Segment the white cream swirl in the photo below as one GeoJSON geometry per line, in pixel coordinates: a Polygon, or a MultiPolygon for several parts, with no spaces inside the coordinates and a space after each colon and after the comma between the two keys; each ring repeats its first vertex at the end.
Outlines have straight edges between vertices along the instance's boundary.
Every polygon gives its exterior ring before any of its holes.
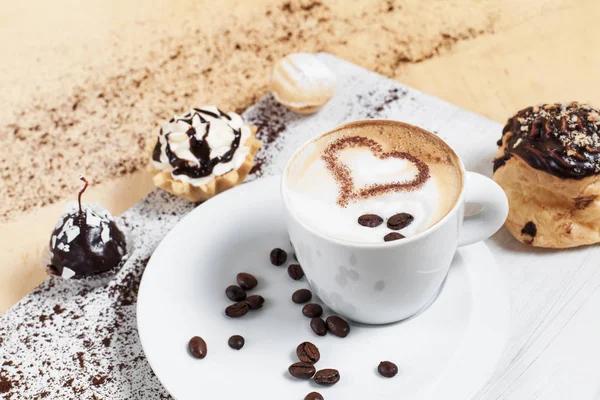
{"type": "Polygon", "coordinates": [[[152,160],[155,168],[163,171],[170,172],[174,179],[197,186],[205,185],[215,178],[240,167],[251,150],[245,143],[251,135],[250,129],[237,113],[225,113],[214,106],[206,106],[201,108],[194,108],[187,113],[175,117],[170,121],[163,125],[154,150],[152,160]]]}

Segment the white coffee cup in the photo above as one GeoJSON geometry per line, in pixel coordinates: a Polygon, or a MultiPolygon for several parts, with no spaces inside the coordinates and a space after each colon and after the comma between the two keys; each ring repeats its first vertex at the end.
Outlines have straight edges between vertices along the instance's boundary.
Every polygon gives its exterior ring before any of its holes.
{"type": "Polygon", "coordinates": [[[296,216],[289,199],[291,192],[286,181],[290,167],[300,152],[318,136],[301,146],[291,158],[284,170],[281,187],[289,236],[297,257],[315,294],[336,313],[353,321],[369,324],[382,324],[400,321],[414,315],[430,304],[437,295],[446,277],[457,247],[471,244],[488,238],[502,226],[508,214],[508,202],[503,190],[492,180],[480,174],[465,171],[462,161],[456,156],[461,171],[462,187],[455,205],[442,219],[424,231],[405,239],[375,244],[350,242],[325,235],[306,225],[296,216]],[[481,207],[477,214],[464,218],[465,203],[475,203],[481,207]]]}

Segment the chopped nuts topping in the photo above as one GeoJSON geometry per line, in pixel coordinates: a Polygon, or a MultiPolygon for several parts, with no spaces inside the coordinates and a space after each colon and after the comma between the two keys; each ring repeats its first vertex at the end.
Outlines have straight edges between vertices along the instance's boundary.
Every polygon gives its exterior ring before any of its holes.
{"type": "Polygon", "coordinates": [[[515,149],[520,146],[519,150],[536,148],[535,153],[542,157],[562,157],[566,163],[564,168],[571,168],[575,175],[580,176],[587,174],[600,172],[600,110],[575,102],[563,104],[544,104],[531,107],[522,110],[509,120],[504,130],[505,134],[503,141],[509,149],[515,149]]]}

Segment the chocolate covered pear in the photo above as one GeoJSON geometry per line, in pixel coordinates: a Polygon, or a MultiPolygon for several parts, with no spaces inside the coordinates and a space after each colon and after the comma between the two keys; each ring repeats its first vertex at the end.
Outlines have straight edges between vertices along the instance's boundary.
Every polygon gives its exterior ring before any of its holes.
{"type": "Polygon", "coordinates": [[[124,235],[115,223],[112,217],[106,210],[94,205],[82,204],[81,198],[88,186],[88,181],[82,176],[81,179],[85,184],[78,196],[78,209],[62,216],[52,233],[49,245],[50,251],[50,263],[47,267],[47,272],[51,275],[60,276],[66,279],[76,279],[102,277],[117,271],[126,253],[126,241],[124,235]]]}

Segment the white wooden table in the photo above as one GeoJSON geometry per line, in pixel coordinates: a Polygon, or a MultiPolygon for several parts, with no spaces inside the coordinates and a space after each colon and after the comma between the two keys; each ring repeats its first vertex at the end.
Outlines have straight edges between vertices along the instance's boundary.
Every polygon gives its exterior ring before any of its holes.
{"type": "MultiPolygon", "coordinates": [[[[534,248],[518,243],[504,227],[487,242],[504,274],[511,302],[511,334],[503,357],[492,377],[474,399],[600,399],[600,270],[600,248],[596,246],[560,251],[534,248]]],[[[321,54],[322,59],[338,74],[338,86],[335,98],[320,112],[307,118],[303,117],[289,123],[285,133],[275,144],[283,150],[274,154],[271,167],[265,169],[267,173],[280,173],[287,159],[302,142],[343,122],[367,118],[394,119],[417,125],[436,133],[450,144],[464,161],[466,168],[491,177],[493,157],[497,149],[496,142],[501,136],[502,125],[433,97],[429,96],[329,55],[321,54]],[[398,100],[391,101],[393,88],[398,88],[398,100]]]]}

